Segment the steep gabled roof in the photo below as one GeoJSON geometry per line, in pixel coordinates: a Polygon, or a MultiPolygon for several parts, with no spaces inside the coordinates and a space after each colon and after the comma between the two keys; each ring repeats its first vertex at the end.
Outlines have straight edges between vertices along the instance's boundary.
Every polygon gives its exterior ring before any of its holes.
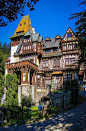
{"type": "Polygon", "coordinates": [[[58,34],[55,38],[56,39],[60,39],[61,38],[58,34]]]}
{"type": "Polygon", "coordinates": [[[47,36],[45,40],[45,41],[50,40],[52,40],[47,36]]]}
{"type": "Polygon", "coordinates": [[[69,41],[78,40],[78,38],[76,38],[75,34],[70,27],[69,27],[64,36],[61,42],[69,41]],[[69,32],[70,33],[73,35],[70,37],[68,37],[69,32]]]}
{"type": "Polygon", "coordinates": [[[29,32],[27,31],[32,29],[32,28],[30,20],[29,15],[26,15],[25,17],[24,15],[19,23],[19,25],[17,27],[15,32],[13,36],[10,37],[11,40],[12,38],[24,35],[26,32],[29,32]],[[18,32],[21,32],[19,35],[18,32]]]}
{"type": "Polygon", "coordinates": [[[31,39],[32,37],[32,42],[38,41],[39,35],[41,34],[38,33],[34,33],[36,34],[32,34],[31,39]]]}

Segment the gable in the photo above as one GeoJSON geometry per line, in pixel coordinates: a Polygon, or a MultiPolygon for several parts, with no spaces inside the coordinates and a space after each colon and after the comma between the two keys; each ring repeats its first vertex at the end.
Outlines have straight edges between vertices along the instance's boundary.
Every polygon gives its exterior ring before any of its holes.
{"type": "Polygon", "coordinates": [[[71,28],[69,27],[63,38],[62,42],[69,41],[78,40],[78,39],[75,35],[71,28]]]}
{"type": "Polygon", "coordinates": [[[56,39],[60,39],[61,38],[58,34],[55,38],[56,39]]]}

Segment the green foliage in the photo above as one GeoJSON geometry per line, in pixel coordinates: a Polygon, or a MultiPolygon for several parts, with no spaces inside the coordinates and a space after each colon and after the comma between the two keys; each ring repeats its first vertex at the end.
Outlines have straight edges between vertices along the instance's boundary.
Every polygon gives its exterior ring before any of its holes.
{"type": "Polygon", "coordinates": [[[3,93],[4,81],[4,75],[1,74],[1,71],[0,74],[0,103],[1,105],[1,100],[3,93]]]}
{"type": "Polygon", "coordinates": [[[17,93],[18,83],[19,81],[16,74],[12,75],[13,74],[7,74],[6,79],[6,81],[5,86],[7,90],[6,95],[6,102],[8,102],[8,105],[11,106],[17,106],[18,104],[18,98],[17,93]]]}
{"type": "MultiPolygon", "coordinates": [[[[86,8],[84,11],[72,14],[70,18],[69,19],[69,20],[74,18],[77,19],[76,24],[75,22],[77,33],[76,31],[77,36],[81,37],[81,36],[86,39],[86,8]]],[[[86,7],[86,1],[84,0],[77,0],[79,1],[83,1],[78,5],[85,5],[86,7]]]]}
{"type": "Polygon", "coordinates": [[[30,9],[30,11],[34,10],[34,4],[35,4],[40,0],[27,0],[29,1],[23,0],[16,0],[18,1],[12,0],[0,0],[0,26],[3,26],[1,27],[8,25],[6,24],[10,21],[11,22],[19,18],[18,17],[18,16],[16,15],[21,14],[22,17],[24,14],[24,10],[23,10],[27,3],[27,7],[31,8],[30,9]]]}
{"type": "Polygon", "coordinates": [[[21,105],[23,106],[27,106],[29,102],[30,104],[32,102],[32,98],[31,93],[28,97],[23,95],[22,94],[22,98],[21,105]]]}
{"type": "MultiPolygon", "coordinates": [[[[86,8],[84,11],[77,13],[72,14],[70,18],[69,19],[69,20],[74,18],[77,19],[76,24],[75,22],[77,33],[76,31],[76,35],[79,39],[79,46],[81,50],[80,57],[78,58],[80,58],[79,62],[79,66],[83,61],[86,65],[86,8]]],[[[77,1],[81,1],[79,5],[85,5],[86,7],[86,0],[79,0],[77,1]]]]}
{"type": "Polygon", "coordinates": [[[1,103],[1,98],[3,94],[4,81],[5,77],[4,78],[5,70],[5,62],[4,62],[7,58],[8,60],[8,56],[10,55],[10,48],[9,43],[7,46],[5,42],[3,46],[2,46],[1,42],[0,45],[0,101],[1,103]]]}

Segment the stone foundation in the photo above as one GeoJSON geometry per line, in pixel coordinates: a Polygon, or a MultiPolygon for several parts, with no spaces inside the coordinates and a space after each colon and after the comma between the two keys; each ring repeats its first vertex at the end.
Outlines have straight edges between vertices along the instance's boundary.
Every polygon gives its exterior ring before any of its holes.
{"type": "MultiPolygon", "coordinates": [[[[34,103],[38,106],[39,105],[39,101],[40,101],[42,97],[46,96],[50,96],[51,102],[51,106],[54,107],[58,107],[63,106],[63,92],[52,92],[49,94],[47,94],[47,91],[43,92],[37,92],[36,88],[37,89],[38,88],[34,85],[19,85],[18,88],[18,101],[20,106],[21,104],[21,94],[26,95],[24,96],[29,96],[30,93],[32,95],[32,99],[34,103]]],[[[64,94],[64,106],[69,105],[70,104],[71,96],[71,92],[68,92],[64,94]]]]}

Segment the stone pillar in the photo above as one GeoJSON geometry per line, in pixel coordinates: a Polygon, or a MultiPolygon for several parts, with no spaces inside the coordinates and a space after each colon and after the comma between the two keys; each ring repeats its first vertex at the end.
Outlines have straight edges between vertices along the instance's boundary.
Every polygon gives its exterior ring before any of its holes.
{"type": "Polygon", "coordinates": [[[35,83],[35,70],[33,73],[33,86],[35,83]]]}
{"type": "Polygon", "coordinates": [[[21,105],[21,86],[18,86],[18,101],[20,107],[21,105]]]}
{"type": "Polygon", "coordinates": [[[34,102],[34,85],[32,85],[32,102],[34,102]]]}
{"type": "Polygon", "coordinates": [[[46,88],[47,91],[46,92],[47,94],[46,95],[50,97],[51,91],[51,85],[47,85],[47,90],[46,88]]]}
{"type": "Polygon", "coordinates": [[[35,85],[37,85],[37,71],[35,71],[35,85]]]}
{"type": "Polygon", "coordinates": [[[21,85],[23,82],[23,71],[21,69],[21,85]]]}
{"type": "Polygon", "coordinates": [[[29,67],[28,74],[28,84],[30,84],[30,69],[29,67]]]}

